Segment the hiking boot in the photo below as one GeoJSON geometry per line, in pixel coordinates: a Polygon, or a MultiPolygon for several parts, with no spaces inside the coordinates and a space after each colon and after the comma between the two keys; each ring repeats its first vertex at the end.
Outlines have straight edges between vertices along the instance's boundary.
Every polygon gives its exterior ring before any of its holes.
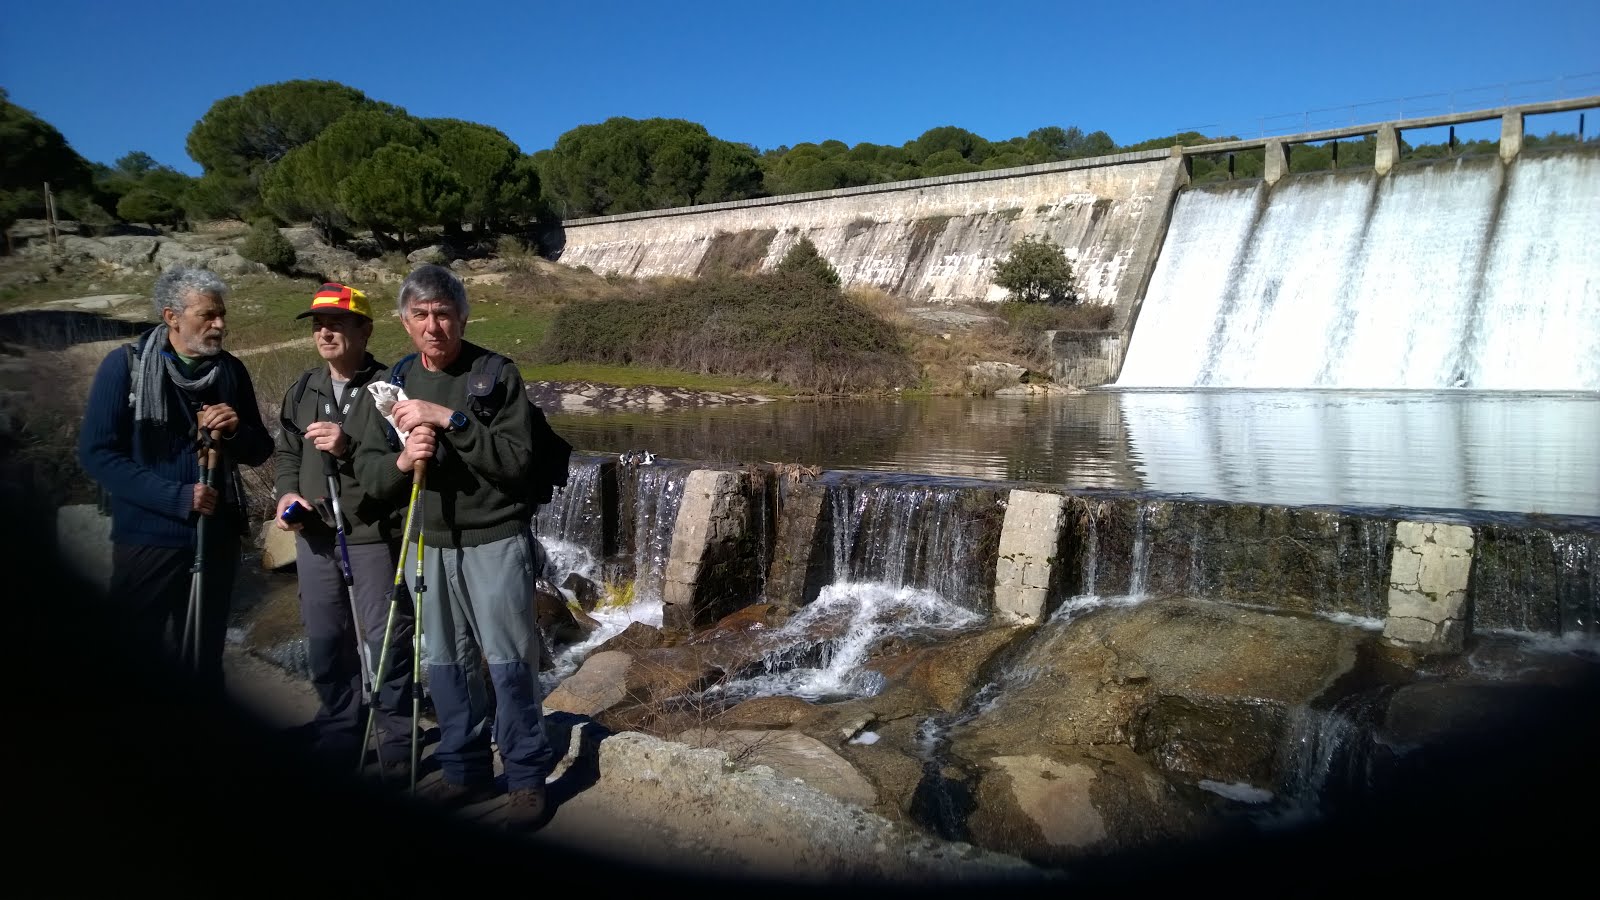
{"type": "Polygon", "coordinates": [[[450,809],[457,809],[487,801],[498,795],[493,781],[488,781],[464,785],[446,780],[441,773],[439,778],[427,784],[419,784],[415,795],[420,799],[450,809]]]}
{"type": "Polygon", "coordinates": [[[547,823],[547,789],[543,784],[536,787],[515,789],[510,791],[502,812],[502,824],[506,829],[532,831],[540,828],[547,823]]]}

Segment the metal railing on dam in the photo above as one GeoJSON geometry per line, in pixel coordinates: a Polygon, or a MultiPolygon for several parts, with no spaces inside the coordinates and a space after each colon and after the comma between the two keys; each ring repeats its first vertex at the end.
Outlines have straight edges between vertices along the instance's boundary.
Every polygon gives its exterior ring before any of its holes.
{"type": "MultiPolygon", "coordinates": [[[[564,220],[564,228],[805,202],[880,193],[917,190],[935,186],[984,182],[1092,168],[1149,162],[1177,156],[1186,158],[1377,135],[1379,143],[1377,169],[1384,173],[1399,157],[1398,139],[1402,132],[1500,119],[1502,123],[1501,157],[1509,160],[1521,150],[1524,122],[1527,116],[1600,108],[1599,94],[1411,118],[1358,124],[1299,133],[1127,152],[1016,167],[740,200],[564,220]]],[[[1269,154],[1269,182],[1272,162],[1269,154]]]]}

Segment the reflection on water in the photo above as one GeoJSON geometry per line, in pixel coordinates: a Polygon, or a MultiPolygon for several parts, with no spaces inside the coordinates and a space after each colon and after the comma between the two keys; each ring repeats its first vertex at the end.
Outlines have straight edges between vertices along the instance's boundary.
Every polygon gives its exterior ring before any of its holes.
{"type": "Polygon", "coordinates": [[[1143,490],[1230,501],[1300,505],[1387,506],[1600,516],[1600,394],[1427,391],[1100,390],[1053,399],[953,398],[873,401],[787,402],[652,412],[555,413],[551,423],[580,450],[605,453],[647,448],[664,457],[718,463],[795,462],[827,468],[901,472],[1080,487],[1143,490]]]}

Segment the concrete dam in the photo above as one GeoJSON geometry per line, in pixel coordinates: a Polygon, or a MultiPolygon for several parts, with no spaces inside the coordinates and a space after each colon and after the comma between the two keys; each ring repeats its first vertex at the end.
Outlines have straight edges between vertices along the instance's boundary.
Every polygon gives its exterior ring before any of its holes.
{"type": "Polygon", "coordinates": [[[721,266],[749,270],[773,268],[799,237],[809,237],[849,287],[874,287],[916,303],[998,301],[1005,293],[990,283],[994,265],[1021,236],[1045,236],[1064,247],[1087,301],[1115,307],[1109,332],[1051,333],[1056,379],[1084,385],[1174,387],[1600,390],[1600,253],[1600,155],[1592,141],[1569,148],[1523,150],[1526,115],[1600,107],[1600,96],[1263,139],[1133,153],[880,185],[568,221],[556,242],[561,263],[635,277],[705,275],[721,266]],[[1398,165],[1401,132],[1492,119],[1503,123],[1499,155],[1398,165]],[[1377,160],[1370,169],[1288,174],[1293,145],[1369,136],[1376,136],[1377,160]],[[1191,186],[1193,157],[1264,149],[1265,177],[1191,186]]]}

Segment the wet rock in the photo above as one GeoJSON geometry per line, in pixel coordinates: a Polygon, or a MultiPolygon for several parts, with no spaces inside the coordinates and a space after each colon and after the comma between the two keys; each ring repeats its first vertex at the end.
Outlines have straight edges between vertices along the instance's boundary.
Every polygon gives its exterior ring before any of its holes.
{"type": "Polygon", "coordinates": [[[664,647],[638,651],[633,654],[634,664],[628,671],[626,685],[629,695],[642,703],[659,702],[689,693],[702,691],[716,681],[719,674],[716,668],[708,664],[701,653],[692,648],[680,647],[664,647]]]}
{"type": "MultiPolygon", "coordinates": [[[[1155,697],[1168,696],[1276,703],[1279,707],[1309,702],[1354,664],[1357,646],[1369,637],[1362,631],[1318,618],[1276,614],[1195,601],[1148,601],[1135,606],[1099,610],[1063,627],[1047,628],[1011,670],[1016,683],[1007,685],[999,702],[970,733],[970,739],[986,746],[1016,746],[1030,735],[1057,745],[1117,743],[1133,746],[1138,722],[1155,697]]],[[[974,755],[988,755],[989,750],[973,747],[974,755]]]]}
{"type": "Polygon", "coordinates": [[[1206,697],[1160,696],[1155,699],[1136,732],[1135,749],[1149,749],[1161,771],[1173,780],[1195,785],[1202,780],[1259,785],[1274,784],[1276,763],[1286,725],[1286,713],[1281,705],[1245,700],[1226,700],[1206,697]]]}
{"type": "Polygon", "coordinates": [[[864,807],[872,807],[877,801],[877,791],[851,764],[821,742],[800,732],[775,730],[724,730],[697,728],[678,733],[673,739],[697,748],[712,748],[722,750],[736,767],[744,769],[763,764],[782,777],[797,779],[842,801],[864,807]]]}
{"type": "Polygon", "coordinates": [[[820,713],[818,706],[802,698],[787,696],[756,697],[741,702],[722,713],[721,722],[729,727],[750,728],[785,728],[815,719],[820,713]]]}
{"type": "Polygon", "coordinates": [[[762,659],[767,651],[778,647],[772,633],[791,615],[786,608],[773,604],[752,604],[727,615],[711,627],[693,636],[685,644],[701,648],[701,658],[726,673],[735,674],[741,673],[762,659]]]}
{"type": "Polygon", "coordinates": [[[544,708],[593,718],[628,700],[627,675],[633,664],[633,657],[628,653],[620,651],[595,652],[586,658],[578,670],[561,682],[544,700],[544,708]]]}
{"type": "Polygon", "coordinates": [[[957,711],[976,689],[983,671],[999,652],[1033,630],[1027,627],[1000,627],[966,634],[932,647],[869,663],[867,667],[881,672],[892,683],[902,682],[937,708],[949,712],[957,711]]]}
{"type": "MultiPolygon", "coordinates": [[[[593,629],[593,625],[587,626],[576,619],[563,597],[545,590],[535,589],[536,620],[541,630],[557,645],[577,643],[585,639],[593,629]]],[[[595,621],[585,616],[589,623],[595,621]]]]}
{"type": "Polygon", "coordinates": [[[562,589],[572,594],[580,609],[586,612],[592,612],[602,594],[600,587],[591,580],[575,572],[568,574],[561,585],[562,589]]]}
{"type": "MultiPolygon", "coordinates": [[[[831,746],[873,784],[880,799],[872,811],[897,821],[914,822],[918,787],[925,777],[925,763],[917,754],[923,736],[919,733],[923,718],[914,716],[895,720],[881,720],[874,718],[870,727],[857,733],[851,740],[840,741],[831,746]],[[876,739],[869,743],[862,740],[867,734],[876,739]]],[[[841,729],[837,729],[829,737],[836,740],[841,729]]]]}
{"type": "Polygon", "coordinates": [[[665,640],[660,630],[643,622],[633,621],[622,632],[608,639],[596,648],[595,653],[613,650],[640,650],[651,649],[662,646],[665,640]]]}
{"type": "Polygon", "coordinates": [[[1099,747],[1089,750],[995,756],[983,761],[984,772],[977,788],[977,811],[967,820],[974,843],[1043,864],[1059,864],[1146,846],[1171,839],[1193,836],[1200,824],[1174,791],[1149,764],[1125,747],[1099,747]]]}
{"type": "MultiPolygon", "coordinates": [[[[1119,789],[1113,793],[1136,819],[1139,804],[1149,802],[1154,821],[1166,821],[1182,803],[1173,786],[1208,780],[1226,783],[1278,784],[1289,711],[1314,702],[1354,666],[1358,647],[1374,639],[1368,632],[1314,617],[1271,613],[1204,602],[1150,600],[1136,605],[1102,608],[1065,623],[1046,624],[1021,657],[1008,662],[999,696],[980,716],[951,730],[949,749],[952,757],[994,771],[993,758],[1045,759],[1067,765],[1069,753],[1114,754],[1120,784],[1140,786],[1150,778],[1163,789],[1119,789]]],[[[1040,839],[1039,847],[1098,845],[1092,816],[1085,813],[1051,826],[1067,836],[1058,841],[1040,839]]],[[[993,822],[992,834],[1004,835],[1017,816],[988,809],[986,803],[1005,800],[991,786],[977,796],[974,818],[993,822]]],[[[1138,835],[1126,828],[1122,838],[1104,822],[1109,846],[1123,846],[1138,835]]],[[[1075,770],[1051,776],[1088,783],[1086,774],[1075,770]]],[[[1101,772],[1093,783],[1099,791],[1107,784],[1101,772]]],[[[1009,771],[1022,763],[1008,762],[999,768],[1009,771]]]]}
{"type": "Polygon", "coordinates": [[[240,642],[244,649],[292,668],[304,657],[305,629],[301,615],[297,580],[291,576],[246,581],[242,579],[235,592],[235,609],[243,609],[244,626],[241,630],[240,642]]]}

